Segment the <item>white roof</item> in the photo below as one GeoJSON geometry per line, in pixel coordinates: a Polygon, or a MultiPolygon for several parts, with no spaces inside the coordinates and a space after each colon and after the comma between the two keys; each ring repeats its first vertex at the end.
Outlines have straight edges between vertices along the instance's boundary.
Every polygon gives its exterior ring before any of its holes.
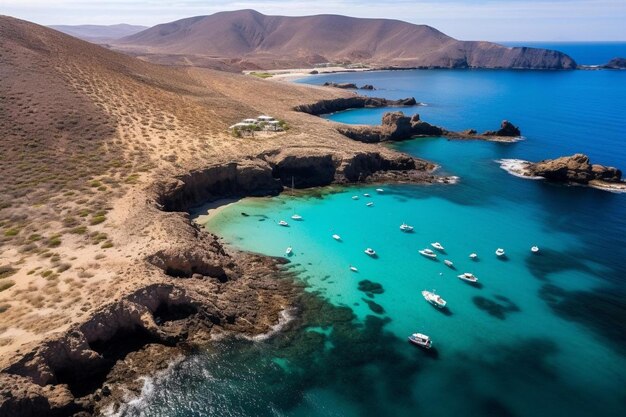
{"type": "Polygon", "coordinates": [[[264,115],[260,115],[262,116],[258,116],[257,119],[262,120],[272,120],[275,118],[270,116],[264,115]]]}
{"type": "Polygon", "coordinates": [[[247,118],[249,119],[244,119],[243,122],[246,123],[252,123],[252,124],[257,122],[257,120],[255,119],[247,118]]]}
{"type": "Polygon", "coordinates": [[[248,127],[254,125],[250,123],[240,122],[228,127],[231,129],[237,127],[248,127]]]}
{"type": "Polygon", "coordinates": [[[267,123],[274,124],[279,124],[280,122],[276,120],[272,120],[267,123]]]}

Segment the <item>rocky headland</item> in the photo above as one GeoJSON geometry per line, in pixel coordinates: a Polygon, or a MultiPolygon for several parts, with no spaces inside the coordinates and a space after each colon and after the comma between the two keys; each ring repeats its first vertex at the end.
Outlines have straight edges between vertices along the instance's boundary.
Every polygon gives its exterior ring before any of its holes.
{"type": "Polygon", "coordinates": [[[612,59],[607,63],[601,66],[601,68],[606,69],[626,69],[626,58],[617,57],[612,59]]]}
{"type": "Polygon", "coordinates": [[[502,168],[514,175],[524,178],[539,179],[544,179],[550,182],[569,184],[587,185],[596,188],[618,192],[626,192],[626,182],[622,181],[622,171],[616,168],[591,163],[588,156],[583,154],[573,154],[575,155],[540,161],[535,163],[526,161],[516,160],[500,160],[502,168]]]}
{"type": "Polygon", "coordinates": [[[509,142],[520,140],[521,130],[508,121],[504,120],[501,125],[500,129],[479,134],[475,130],[471,129],[461,132],[456,132],[422,121],[418,113],[411,116],[405,116],[402,111],[397,112],[388,112],[383,115],[381,125],[377,126],[361,125],[353,126],[341,125],[336,128],[340,133],[354,140],[367,143],[373,143],[405,140],[417,137],[438,136],[443,136],[455,139],[470,139],[509,142]]]}
{"type": "Polygon", "coordinates": [[[373,85],[368,84],[362,85],[364,86],[359,87],[354,83],[344,83],[328,82],[324,82],[323,86],[336,88],[347,89],[375,90],[373,89],[375,89],[373,85]]]}
{"type": "Polygon", "coordinates": [[[294,107],[295,111],[306,113],[313,115],[320,115],[333,113],[350,109],[363,108],[392,107],[408,107],[420,105],[413,97],[403,99],[393,100],[382,98],[359,96],[345,97],[332,99],[322,100],[309,104],[301,104],[294,107]]]}

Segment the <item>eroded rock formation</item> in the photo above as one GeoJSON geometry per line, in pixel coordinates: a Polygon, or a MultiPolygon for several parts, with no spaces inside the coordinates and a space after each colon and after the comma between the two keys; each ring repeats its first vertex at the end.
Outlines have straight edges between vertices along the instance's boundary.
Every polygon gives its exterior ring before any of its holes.
{"type": "Polygon", "coordinates": [[[413,106],[420,104],[413,98],[408,98],[396,100],[390,100],[382,98],[358,96],[353,97],[332,99],[319,101],[315,103],[299,105],[294,108],[294,110],[314,115],[322,115],[354,108],[376,107],[413,106]]]}
{"type": "MultiPolygon", "coordinates": [[[[288,149],[282,151],[263,154],[252,160],[247,160],[211,167],[157,183],[155,189],[158,204],[166,211],[180,211],[204,202],[230,197],[277,195],[284,187],[293,185],[297,188],[304,188],[329,185],[333,183],[347,183],[359,181],[380,181],[384,180],[430,182],[434,179],[429,173],[435,166],[429,162],[400,154],[390,154],[378,152],[354,152],[347,155],[339,152],[322,152],[307,150],[288,149]]],[[[171,268],[181,270],[178,266],[171,268]]]]}
{"type": "Polygon", "coordinates": [[[550,181],[561,182],[570,182],[582,184],[587,184],[591,181],[597,180],[609,182],[620,182],[622,173],[619,169],[595,164],[591,164],[588,156],[583,154],[574,154],[576,155],[562,157],[550,160],[545,160],[535,163],[529,163],[526,168],[529,175],[542,177],[550,181]]]}
{"type": "Polygon", "coordinates": [[[342,125],[336,128],[341,133],[351,139],[367,143],[375,143],[389,141],[398,141],[405,140],[416,137],[437,136],[444,136],[457,139],[476,139],[502,141],[510,141],[511,138],[517,138],[521,136],[521,130],[508,121],[503,121],[499,130],[495,131],[488,131],[482,134],[478,134],[473,128],[462,132],[454,132],[421,120],[419,114],[411,116],[405,116],[402,111],[384,113],[380,126],[362,125],[358,126],[342,125]]]}
{"type": "Polygon", "coordinates": [[[502,120],[500,129],[496,131],[487,131],[482,134],[484,136],[511,137],[520,137],[521,133],[520,129],[507,120],[502,120]]]}

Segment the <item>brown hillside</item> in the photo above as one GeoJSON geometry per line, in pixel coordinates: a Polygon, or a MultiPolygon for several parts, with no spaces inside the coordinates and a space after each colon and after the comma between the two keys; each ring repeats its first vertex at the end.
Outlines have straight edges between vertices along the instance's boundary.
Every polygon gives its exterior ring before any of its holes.
{"type": "Polygon", "coordinates": [[[560,52],[530,48],[510,48],[487,42],[465,42],[456,40],[427,25],[416,25],[396,20],[355,18],[335,15],[322,15],[298,17],[267,16],[252,10],[230,11],[207,16],[199,16],[159,25],[116,41],[116,48],[146,56],[156,60],[184,63],[183,56],[195,64],[209,65],[216,60],[249,68],[255,67],[268,69],[305,66],[327,62],[342,63],[363,63],[375,66],[468,68],[473,67],[496,68],[524,68],[569,69],[575,67],[575,61],[560,52]]]}
{"type": "Polygon", "coordinates": [[[0,353],[11,351],[27,341],[35,341],[84,319],[101,305],[134,288],[151,274],[128,276],[125,271],[131,265],[141,265],[151,246],[162,244],[167,237],[138,204],[147,201],[142,190],[159,178],[276,149],[357,149],[361,146],[347,140],[328,126],[322,128],[316,118],[291,111],[295,104],[348,95],[344,92],[287,85],[240,75],[200,69],[178,69],[150,64],[21,20],[0,15],[0,190],[0,353]],[[234,122],[268,112],[287,121],[291,130],[267,139],[234,138],[225,129],[234,122]]]}

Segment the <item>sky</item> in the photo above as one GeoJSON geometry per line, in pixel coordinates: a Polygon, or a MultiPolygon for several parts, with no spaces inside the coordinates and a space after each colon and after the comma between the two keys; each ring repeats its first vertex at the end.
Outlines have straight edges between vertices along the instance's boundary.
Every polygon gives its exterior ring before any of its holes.
{"type": "Polygon", "coordinates": [[[61,24],[110,24],[125,23],[150,26],[192,16],[205,15],[227,10],[254,9],[265,14],[294,16],[317,14],[339,14],[360,17],[397,19],[419,24],[428,24],[453,37],[464,40],[508,41],[626,41],[626,0],[430,0],[426,1],[394,0],[274,0],[264,1],[242,0],[174,0],[168,1],[146,0],[0,0],[0,14],[8,15],[46,25],[61,24]]]}

